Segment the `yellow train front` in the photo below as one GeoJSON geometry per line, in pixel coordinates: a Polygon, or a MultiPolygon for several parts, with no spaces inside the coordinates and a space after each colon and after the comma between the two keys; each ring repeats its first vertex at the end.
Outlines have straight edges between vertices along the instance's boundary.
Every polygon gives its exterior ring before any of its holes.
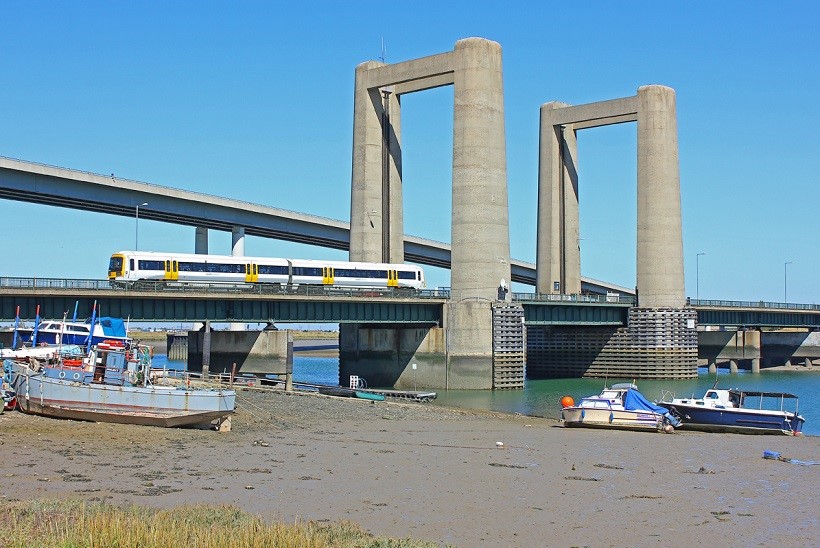
{"type": "Polygon", "coordinates": [[[420,267],[412,265],[379,263],[366,263],[277,258],[252,257],[131,251],[121,251],[111,255],[108,271],[108,280],[115,286],[127,286],[137,282],[148,281],[179,284],[192,283],[255,284],[277,284],[285,286],[315,285],[370,288],[406,288],[419,290],[425,287],[424,273],[420,267]]]}

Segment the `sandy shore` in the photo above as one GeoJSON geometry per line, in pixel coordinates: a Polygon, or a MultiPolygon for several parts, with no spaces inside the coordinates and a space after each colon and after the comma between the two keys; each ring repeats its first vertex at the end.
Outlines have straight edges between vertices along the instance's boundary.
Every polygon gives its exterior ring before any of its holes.
{"type": "Polygon", "coordinates": [[[0,469],[6,498],[60,497],[162,506],[201,502],[232,504],[275,520],[353,520],[376,534],[424,539],[457,546],[647,546],[701,543],[724,546],[776,545],[820,546],[819,506],[820,466],[802,466],[761,458],[765,449],[796,459],[820,461],[820,437],[718,435],[694,432],[667,434],[561,428],[556,421],[539,418],[450,410],[430,405],[392,403],[246,390],[239,393],[239,409],[233,419],[233,431],[227,433],[62,421],[7,412],[0,417],[0,469]]]}

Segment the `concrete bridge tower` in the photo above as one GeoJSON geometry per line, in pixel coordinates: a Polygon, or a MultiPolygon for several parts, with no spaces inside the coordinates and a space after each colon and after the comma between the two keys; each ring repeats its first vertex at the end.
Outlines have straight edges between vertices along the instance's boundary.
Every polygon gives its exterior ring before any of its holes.
{"type": "Polygon", "coordinates": [[[544,376],[571,375],[647,378],[689,378],[697,375],[697,353],[696,312],[685,304],[675,91],[667,86],[649,85],[639,88],[636,96],[576,106],[551,101],[541,107],[537,259],[537,291],[543,293],[580,294],[580,278],[577,147],[576,131],[588,128],[637,121],[637,306],[629,310],[628,330],[562,329],[539,328],[530,330],[529,345],[541,345],[537,352],[549,365],[528,360],[528,372],[542,371],[544,376]],[[600,348],[592,358],[583,348],[600,348]]]}
{"type": "MultiPolygon", "coordinates": [[[[498,288],[510,283],[510,255],[501,46],[483,38],[467,38],[457,42],[453,51],[395,64],[367,61],[356,69],[351,200],[350,261],[403,262],[403,234],[400,111],[401,95],[447,85],[454,85],[454,111],[451,256],[451,300],[446,317],[446,351],[445,382],[431,381],[435,385],[453,388],[493,388],[493,307],[508,301],[508,294],[498,288]]],[[[344,370],[353,359],[345,353],[345,341],[353,336],[348,331],[359,328],[342,326],[340,370],[344,370]]],[[[403,369],[405,360],[397,366],[403,369]]],[[[350,342],[359,349],[361,344],[350,342]]]]}

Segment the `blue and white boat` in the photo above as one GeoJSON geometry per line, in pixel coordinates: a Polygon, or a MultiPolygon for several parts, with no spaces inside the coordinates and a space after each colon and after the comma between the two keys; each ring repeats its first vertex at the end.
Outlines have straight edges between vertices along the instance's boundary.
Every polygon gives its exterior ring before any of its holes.
{"type": "Polygon", "coordinates": [[[800,435],[805,420],[797,411],[798,396],[789,393],[718,389],[714,387],[707,391],[702,398],[675,398],[669,395],[656,403],[667,409],[682,420],[686,429],[716,432],[726,432],[756,434],[777,434],[800,435]],[[793,411],[786,410],[786,401],[793,403],[793,411]]]}
{"type": "Polygon", "coordinates": [[[194,388],[180,378],[175,385],[155,384],[151,382],[151,352],[149,347],[143,345],[129,346],[111,342],[98,344],[86,355],[80,347],[70,347],[80,351],[66,354],[64,346],[60,354],[44,360],[31,355],[23,359],[7,359],[3,362],[11,388],[16,395],[17,407],[23,412],[51,417],[90,421],[148,425],[169,427],[203,425],[214,423],[222,430],[229,430],[229,418],[235,408],[236,391],[222,388],[194,388]]]}
{"type": "Polygon", "coordinates": [[[680,425],[680,421],[665,409],[650,402],[642,395],[633,383],[620,383],[604,388],[600,395],[585,397],[576,405],[572,402],[562,408],[562,419],[565,427],[579,427],[661,431],[670,432],[680,425]]]}
{"type": "Polygon", "coordinates": [[[17,331],[20,341],[25,345],[31,345],[33,341],[37,344],[95,345],[107,340],[112,340],[124,343],[128,342],[127,330],[123,319],[110,317],[100,317],[93,320],[80,321],[62,320],[46,320],[32,327],[18,327],[17,331]]]}

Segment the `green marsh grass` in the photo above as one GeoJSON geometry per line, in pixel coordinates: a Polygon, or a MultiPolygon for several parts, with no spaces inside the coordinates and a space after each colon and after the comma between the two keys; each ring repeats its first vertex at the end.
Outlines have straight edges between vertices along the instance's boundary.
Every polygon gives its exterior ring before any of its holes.
{"type": "Polygon", "coordinates": [[[344,522],[321,524],[313,522],[286,524],[267,522],[258,517],[231,506],[200,505],[161,509],[138,506],[123,507],[95,502],[44,500],[0,502],[0,545],[7,547],[23,547],[36,546],[69,548],[90,547],[137,547],[144,548],[184,546],[188,548],[217,547],[355,547],[404,548],[431,547],[436,543],[373,536],[354,523],[344,522]]]}

